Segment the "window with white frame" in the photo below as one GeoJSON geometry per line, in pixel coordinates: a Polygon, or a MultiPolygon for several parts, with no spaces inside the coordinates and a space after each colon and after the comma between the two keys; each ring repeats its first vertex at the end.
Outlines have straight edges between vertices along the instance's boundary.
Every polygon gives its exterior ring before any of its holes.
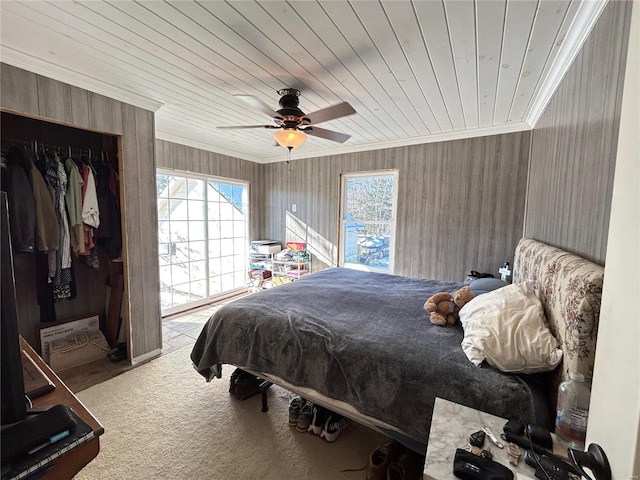
{"type": "Polygon", "coordinates": [[[397,170],[385,170],[381,171],[350,173],[342,174],[341,188],[340,257],[340,265],[362,268],[389,273],[393,273],[397,188],[397,170]]]}
{"type": "Polygon", "coordinates": [[[248,229],[247,184],[212,178],[181,175],[173,173],[158,171],[157,178],[159,262],[160,266],[161,306],[164,315],[205,303],[210,299],[246,287],[246,253],[248,248],[247,233],[248,229]]]}

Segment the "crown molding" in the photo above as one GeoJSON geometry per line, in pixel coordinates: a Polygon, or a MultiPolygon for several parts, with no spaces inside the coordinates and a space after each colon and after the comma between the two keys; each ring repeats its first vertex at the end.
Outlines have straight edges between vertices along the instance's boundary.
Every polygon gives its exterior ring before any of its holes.
{"type": "Polygon", "coordinates": [[[539,120],[556,90],[581,49],[607,3],[609,0],[589,0],[582,2],[562,45],[545,79],[541,84],[542,86],[524,116],[525,121],[534,128],[539,120]]]}
{"type": "Polygon", "coordinates": [[[156,126],[156,139],[171,142],[190,147],[238,159],[249,161],[256,163],[265,163],[261,158],[249,156],[241,152],[231,150],[207,143],[199,141],[164,131],[160,129],[156,126]]]}
{"type": "Polygon", "coordinates": [[[144,96],[133,93],[117,86],[92,77],[55,64],[51,62],[32,56],[3,45],[1,52],[2,62],[33,73],[43,76],[119,101],[150,111],[155,112],[164,104],[144,96]]]}
{"type": "MultiPolygon", "coordinates": [[[[291,161],[328,156],[401,147],[412,145],[450,141],[511,133],[532,130],[531,126],[526,122],[518,122],[504,125],[437,134],[412,138],[367,144],[348,146],[305,152],[303,147],[292,150],[291,161]]],[[[204,143],[158,130],[156,130],[156,138],[197,148],[257,163],[267,164],[286,161],[286,152],[283,148],[280,155],[261,158],[248,156],[239,152],[229,150],[210,144],[204,143]]]]}

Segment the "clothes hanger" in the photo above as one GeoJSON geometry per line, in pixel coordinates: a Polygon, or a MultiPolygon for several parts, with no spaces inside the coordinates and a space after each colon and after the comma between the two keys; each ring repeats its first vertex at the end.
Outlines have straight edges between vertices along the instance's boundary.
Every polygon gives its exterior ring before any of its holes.
{"type": "Polygon", "coordinates": [[[91,149],[87,149],[87,152],[83,151],[81,151],[81,161],[85,164],[89,166],[91,166],[91,149]]]}
{"type": "Polygon", "coordinates": [[[43,160],[41,157],[40,152],[41,154],[40,150],[41,146],[37,140],[33,140],[33,150],[36,160],[42,162],[43,160]]]}

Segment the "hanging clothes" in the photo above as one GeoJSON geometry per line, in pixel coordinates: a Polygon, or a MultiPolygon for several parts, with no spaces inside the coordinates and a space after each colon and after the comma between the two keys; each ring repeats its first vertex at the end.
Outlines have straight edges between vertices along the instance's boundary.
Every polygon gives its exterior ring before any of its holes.
{"type": "Polygon", "coordinates": [[[82,188],[82,215],[84,223],[94,228],[98,228],[100,224],[100,215],[94,174],[92,169],[87,164],[83,164],[83,178],[84,184],[82,188]]]}
{"type": "Polygon", "coordinates": [[[50,280],[49,273],[48,253],[44,252],[36,252],[35,261],[35,282],[37,299],[40,310],[40,314],[39,321],[45,323],[57,321],[55,307],[53,285],[50,280]]]}
{"type": "Polygon", "coordinates": [[[99,269],[99,260],[94,241],[94,228],[100,225],[99,211],[94,178],[93,171],[89,165],[83,163],[82,168],[83,184],[81,189],[82,199],[82,211],[84,236],[84,249],[79,258],[85,263],[95,269],[99,269]]]}
{"type": "MultiPolygon", "coordinates": [[[[60,214],[62,226],[60,227],[61,245],[59,249],[61,252],[61,269],[71,269],[71,248],[69,222],[67,213],[66,198],[68,187],[68,178],[62,161],[60,157],[56,156],[54,159],[58,170],[58,176],[61,190],[60,191],[60,214]]],[[[71,280],[69,276],[69,284],[71,280]]]]}
{"type": "Polygon", "coordinates": [[[116,202],[116,206],[119,212],[121,211],[120,202],[119,176],[115,168],[109,163],[110,172],[109,189],[114,197],[116,202]]]}
{"type": "Polygon", "coordinates": [[[52,192],[50,190],[31,156],[27,156],[27,161],[29,165],[29,175],[33,191],[35,205],[36,225],[35,237],[37,250],[41,252],[56,251],[59,247],[59,233],[52,196],[52,192]]]}
{"type": "Polygon", "coordinates": [[[94,166],[96,173],[96,192],[99,206],[100,216],[100,224],[96,231],[96,236],[98,244],[103,248],[109,258],[113,260],[120,256],[122,245],[121,235],[120,216],[117,205],[116,199],[111,189],[111,169],[105,162],[96,162],[94,166]]]}
{"type": "MultiPolygon", "coordinates": [[[[53,286],[49,279],[48,252],[57,250],[59,245],[59,235],[52,195],[52,191],[46,182],[32,155],[25,154],[26,169],[33,196],[33,213],[35,217],[35,229],[34,233],[36,250],[35,257],[34,280],[38,304],[40,308],[40,322],[53,322],[57,321],[53,295],[53,286]]],[[[29,190],[23,184],[17,191],[20,198],[29,190]]],[[[19,202],[20,206],[27,208],[29,201],[27,196],[26,202],[23,197],[19,202]]],[[[10,179],[3,175],[3,183],[10,179]]],[[[27,221],[28,217],[23,217],[23,221],[27,221]]],[[[43,166],[44,162],[38,162],[43,166]]],[[[13,183],[12,179],[9,183],[13,183]]]]}
{"type": "Polygon", "coordinates": [[[7,170],[2,177],[2,189],[7,192],[9,216],[9,222],[13,252],[18,253],[26,252],[31,253],[35,251],[36,218],[34,197],[29,176],[29,168],[22,150],[18,147],[12,146],[6,154],[7,170]]]}
{"type": "Polygon", "coordinates": [[[53,284],[53,295],[55,300],[67,298],[71,298],[71,293],[70,284],[72,279],[71,272],[70,238],[65,203],[65,197],[67,185],[67,175],[58,157],[54,159],[46,157],[47,174],[46,179],[53,188],[55,193],[54,200],[54,204],[56,219],[58,223],[59,233],[59,248],[54,252],[49,252],[49,275],[50,279],[53,284]]]}
{"type": "Polygon", "coordinates": [[[78,168],[71,158],[67,158],[64,163],[64,167],[68,178],[68,184],[65,199],[69,216],[69,221],[72,251],[76,254],[82,254],[85,249],[83,220],[82,213],[83,208],[82,203],[82,188],[84,181],[80,173],[78,168]]]}

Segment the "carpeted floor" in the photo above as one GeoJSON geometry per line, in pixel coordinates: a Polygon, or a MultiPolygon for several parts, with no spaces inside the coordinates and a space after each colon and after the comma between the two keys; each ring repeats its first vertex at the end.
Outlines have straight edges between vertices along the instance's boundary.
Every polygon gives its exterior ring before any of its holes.
{"type": "Polygon", "coordinates": [[[334,443],[327,443],[311,433],[299,433],[287,423],[290,392],[273,385],[269,392],[269,412],[262,414],[259,394],[240,402],[228,394],[228,378],[234,367],[223,368],[225,376],[208,383],[192,368],[189,356],[192,347],[185,347],[78,393],[80,399],[105,427],[105,434],[100,438],[101,450],[97,458],[76,476],[76,480],[99,479],[125,479],[129,480],[156,479],[194,480],[241,479],[277,480],[300,479],[318,480],[347,479],[365,479],[365,472],[340,472],[344,469],[356,469],[365,465],[371,452],[383,442],[385,437],[354,422],[334,443]]]}

